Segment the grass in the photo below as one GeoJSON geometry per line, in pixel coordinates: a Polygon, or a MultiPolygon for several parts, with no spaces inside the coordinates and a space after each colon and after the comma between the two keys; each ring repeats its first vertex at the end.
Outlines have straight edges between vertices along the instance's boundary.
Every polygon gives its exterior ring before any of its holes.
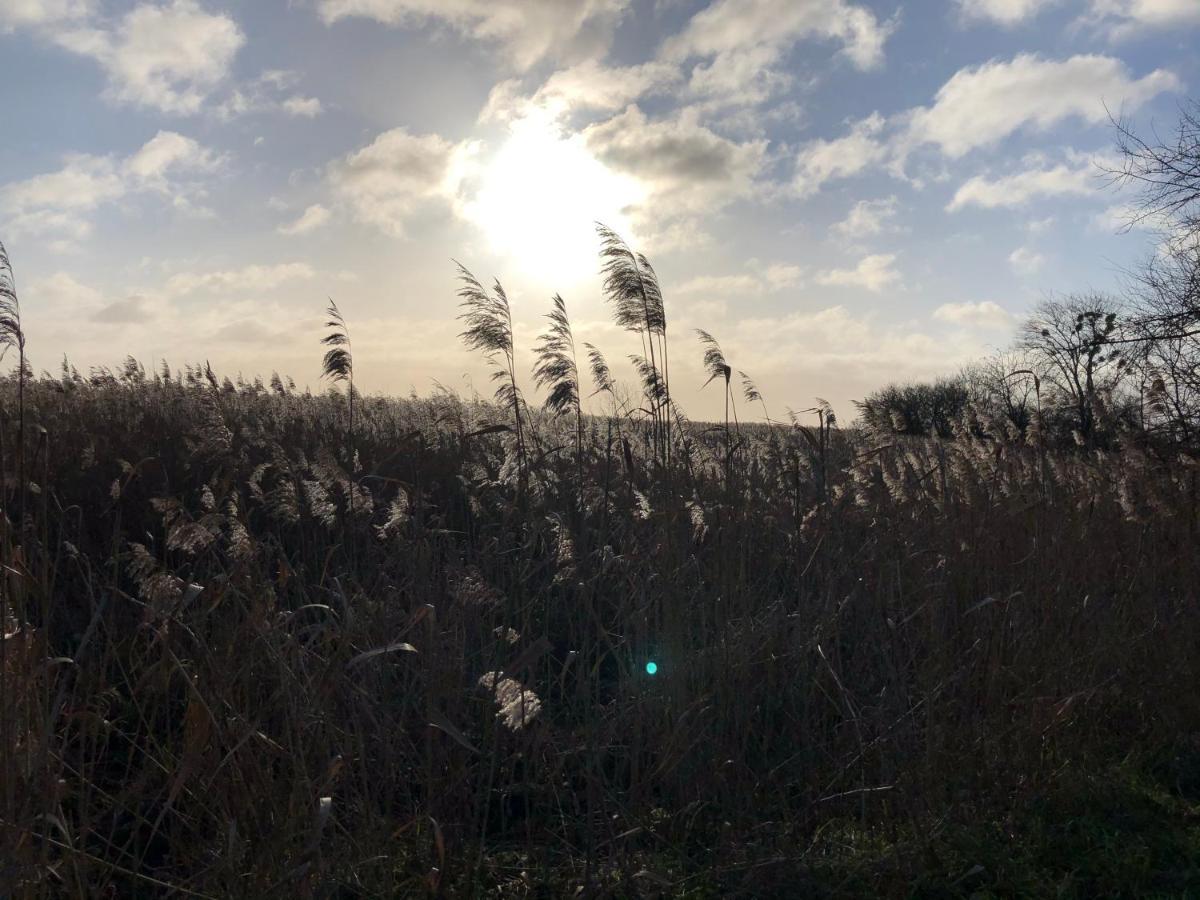
{"type": "MultiPolygon", "coordinates": [[[[576,422],[531,412],[526,499],[504,410],[444,396],[416,402],[361,397],[355,407],[358,478],[346,474],[344,399],[252,384],[216,386],[197,367],[166,378],[132,368],[118,376],[38,378],[24,386],[35,433],[24,529],[9,520],[3,538],[8,609],[3,877],[15,897],[187,889],[203,895],[444,896],[709,896],[880,895],[1184,896],[1195,887],[1196,724],[1196,523],[1188,470],[1135,448],[1103,455],[1051,454],[1044,487],[1038,451],[1021,443],[966,435],[959,442],[880,441],[869,433],[747,427],[727,478],[724,435],[694,426],[670,482],[653,477],[659,435],[630,421],[587,419],[579,459],[576,422]]],[[[14,410],[16,384],[5,383],[0,399],[14,410]]]]}
{"type": "MultiPolygon", "coordinates": [[[[1132,431],[1111,432],[1099,448],[1049,449],[1037,430],[1000,426],[970,408],[950,439],[911,439],[867,429],[839,429],[824,402],[786,426],[689,423],[669,396],[665,315],[651,265],[610,234],[606,287],[621,324],[640,335],[642,398],[626,397],[594,347],[586,350],[611,414],[585,418],[565,302],[534,355],[564,414],[529,408],[520,392],[506,296],[464,274],[464,338],[496,363],[497,403],[300,392],[283,379],[234,383],[199,365],[147,374],[141,367],[0,379],[1,494],[0,893],[6,896],[405,897],[1194,896],[1200,749],[1197,458],[1132,431]]],[[[332,377],[353,372],[345,323],[331,306],[332,377]]]]}

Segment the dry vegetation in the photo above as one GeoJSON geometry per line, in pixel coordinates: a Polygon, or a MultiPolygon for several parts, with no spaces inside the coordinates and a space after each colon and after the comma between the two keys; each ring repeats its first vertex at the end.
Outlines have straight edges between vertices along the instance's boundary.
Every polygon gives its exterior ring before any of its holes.
{"type": "MultiPolygon", "coordinates": [[[[1200,654],[1197,455],[1112,415],[1099,394],[1088,399],[1096,438],[1066,447],[1048,441],[1040,401],[1023,426],[969,404],[944,438],[907,438],[881,426],[839,430],[824,403],[786,425],[690,424],[670,398],[666,315],[650,264],[604,231],[605,290],[619,322],[640,337],[641,391],[626,399],[596,348],[585,348],[594,385],[581,384],[565,303],[556,300],[535,364],[553,402],[543,411],[525,405],[505,295],[463,271],[464,339],[496,362],[497,403],[356,396],[348,324],[332,307],[326,373],[348,389],[312,396],[281,380],[233,384],[200,367],[28,376],[22,366],[0,385],[3,605],[0,676],[0,894],[17,897],[802,896],[1183,895],[1200,890],[1200,654]],[[584,417],[579,400],[595,388],[611,414],[584,417]]],[[[703,334],[706,367],[734,402],[734,372],[714,338],[703,334]]],[[[23,361],[16,292],[8,290],[3,321],[23,361]]],[[[762,400],[740,372],[746,399],[762,400]]]]}

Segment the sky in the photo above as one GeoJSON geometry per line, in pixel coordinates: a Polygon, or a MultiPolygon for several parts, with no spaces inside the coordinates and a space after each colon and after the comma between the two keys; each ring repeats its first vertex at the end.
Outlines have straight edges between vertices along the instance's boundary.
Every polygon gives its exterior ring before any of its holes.
{"type": "Polygon", "coordinates": [[[1115,160],[1111,115],[1167,135],[1200,79],[1200,0],[229,0],[0,0],[0,236],[13,260],[32,366],[56,373],[64,354],[82,371],[135,356],[148,367],[209,361],[221,374],[284,375],[319,391],[323,309],[332,297],[349,321],[358,387],[370,393],[488,392],[485,363],[458,342],[456,263],[505,286],[513,305],[519,368],[526,372],[553,293],[564,296],[579,341],[595,343],[630,382],[638,338],[612,325],[599,274],[595,220],[615,228],[654,262],[667,301],[673,392],[688,415],[713,418],[723,409],[719,386],[704,387],[696,327],[714,334],[732,365],[757,381],[773,418],[826,397],[847,420],[856,401],[880,384],[942,375],[1009,342],[1015,326],[1041,298],[1074,291],[1115,291],[1152,248],[1152,235],[1123,227],[1131,199],[1102,175],[1115,160]]]}

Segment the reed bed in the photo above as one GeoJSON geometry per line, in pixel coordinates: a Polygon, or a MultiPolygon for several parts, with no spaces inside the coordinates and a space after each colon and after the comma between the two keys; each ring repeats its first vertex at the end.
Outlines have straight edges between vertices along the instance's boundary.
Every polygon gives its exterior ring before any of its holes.
{"type": "MultiPolygon", "coordinates": [[[[1027,844],[1011,816],[1058,796],[1059,786],[1132,764],[1171,773],[1170,803],[1195,803],[1200,725],[1196,458],[1163,455],[1129,435],[1114,450],[1044,450],[1032,437],[968,420],[953,440],[915,439],[823,425],[708,427],[672,418],[665,403],[646,418],[575,416],[528,409],[510,381],[499,406],[442,395],[408,401],[356,395],[352,439],[346,394],[302,394],[283,381],[234,383],[199,365],[149,374],[132,362],[124,370],[0,382],[6,516],[0,521],[5,601],[0,787],[0,893],[11,897],[770,896],[937,893],[1186,891],[1196,870],[1152,860],[1111,876],[1064,857],[1021,870],[998,862],[1027,844]],[[955,841],[992,827],[992,860],[955,841]]],[[[1071,812],[1044,820],[1068,828],[1071,812]]]]}

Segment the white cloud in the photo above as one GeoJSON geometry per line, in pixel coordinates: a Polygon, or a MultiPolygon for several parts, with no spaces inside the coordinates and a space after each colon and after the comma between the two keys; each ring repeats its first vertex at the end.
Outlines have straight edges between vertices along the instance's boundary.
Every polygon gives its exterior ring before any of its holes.
{"type": "Polygon", "coordinates": [[[181,272],[170,277],[166,282],[165,291],[169,296],[181,296],[200,291],[212,293],[256,293],[272,290],[289,281],[298,280],[311,280],[317,273],[308,263],[293,262],[273,265],[252,265],[234,270],[203,272],[181,272]]]}
{"type": "Polygon", "coordinates": [[[277,228],[280,234],[291,236],[307,234],[323,226],[329,220],[331,213],[326,207],[320,204],[313,204],[308,207],[295,221],[277,228]]]}
{"type": "Polygon", "coordinates": [[[1013,316],[993,301],[975,302],[947,303],[940,306],[932,313],[935,319],[957,325],[969,327],[1002,328],[1012,326],[1013,316]]]}
{"type": "Polygon", "coordinates": [[[101,292],[87,285],[82,284],[71,275],[61,271],[37,280],[29,285],[28,296],[38,306],[54,306],[75,309],[82,309],[94,307],[102,303],[103,297],[101,292]]]}
{"type": "Polygon", "coordinates": [[[1160,68],[1137,80],[1120,59],[1099,55],[1078,55],[1062,61],[1046,60],[1034,54],[1019,54],[1010,61],[993,61],[960,70],[939,89],[931,106],[910,111],[906,145],[935,144],[947,157],[958,158],[976,148],[992,145],[1025,127],[1044,130],[1067,119],[1077,118],[1089,123],[1106,122],[1109,108],[1136,107],[1162,92],[1180,89],[1179,78],[1160,68]]]}
{"type": "Polygon", "coordinates": [[[1042,268],[1046,261],[1045,256],[1028,247],[1019,247],[1009,255],[1009,261],[1014,271],[1021,275],[1028,276],[1035,274],[1042,268]]]}
{"type": "Polygon", "coordinates": [[[1036,16],[1043,10],[1058,2],[1058,0],[958,0],[965,19],[990,20],[1006,26],[1014,26],[1036,16]]]}
{"type": "Polygon", "coordinates": [[[797,286],[801,283],[805,270],[796,264],[774,263],[764,267],[754,262],[754,273],[697,276],[672,289],[673,294],[706,298],[736,298],[750,296],[759,296],[797,286]]]}
{"type": "Polygon", "coordinates": [[[474,150],[474,145],[464,144],[454,145],[435,134],[413,135],[403,128],[396,128],[381,134],[368,145],[333,163],[330,168],[329,179],[337,196],[347,204],[356,220],[376,227],[394,237],[404,237],[406,220],[430,203],[455,201],[463,174],[463,166],[474,150]]]}
{"type": "Polygon", "coordinates": [[[582,134],[588,150],[609,169],[636,179],[645,194],[639,209],[647,219],[643,224],[651,228],[671,226],[670,220],[681,217],[694,217],[718,211],[737,200],[751,196],[758,188],[756,181],[764,165],[767,147],[766,140],[735,141],[719,135],[697,122],[693,116],[683,115],[671,120],[650,120],[637,106],[631,106],[618,116],[585,129],[582,134]]]}
{"type": "Polygon", "coordinates": [[[526,70],[544,58],[584,58],[604,55],[627,0],[319,0],[318,9],[327,25],[345,17],[367,17],[386,24],[402,26],[429,22],[442,23],[475,40],[499,44],[512,64],[520,70],[526,70]]]}
{"type": "Polygon", "coordinates": [[[1097,192],[1096,171],[1089,166],[1075,167],[1061,164],[1050,168],[1031,169],[996,179],[979,176],[973,177],[959,187],[946,209],[953,212],[972,205],[987,208],[1017,208],[1027,204],[1036,197],[1051,196],[1090,196],[1097,192]]]}
{"type": "Polygon", "coordinates": [[[0,0],[0,29],[8,29],[20,26],[42,26],[84,18],[92,12],[95,6],[95,0],[0,0]]]}
{"type": "Polygon", "coordinates": [[[169,189],[168,175],[177,171],[210,171],[218,166],[221,160],[210,150],[192,139],[172,131],[159,131],[154,137],[125,161],[124,168],[127,173],[135,178],[141,185],[165,192],[169,189]]]}
{"type": "Polygon", "coordinates": [[[824,285],[858,287],[875,292],[880,292],[885,288],[900,281],[902,275],[893,267],[897,258],[895,254],[875,254],[864,257],[854,269],[838,269],[824,270],[817,275],[817,282],[824,285]]]}
{"type": "Polygon", "coordinates": [[[295,95],[285,99],[281,105],[282,109],[290,115],[308,118],[313,118],[324,112],[320,99],[295,95]]]}
{"type": "Polygon", "coordinates": [[[125,14],[112,29],[82,28],[58,32],[54,38],[65,48],[96,60],[108,76],[107,96],[117,102],[147,107],[173,114],[195,114],[214,91],[227,79],[234,58],[246,39],[235,21],[227,15],[207,13],[195,0],[173,0],[165,5],[142,3],[125,14]]]}
{"type": "Polygon", "coordinates": [[[1121,39],[1143,29],[1183,28],[1200,25],[1200,4],[1192,0],[1090,0],[1090,9],[1085,19],[1106,28],[1113,39],[1121,39]]]}
{"type": "MultiPolygon", "coordinates": [[[[798,41],[809,38],[830,40],[841,44],[843,53],[859,68],[868,69],[879,65],[883,58],[883,47],[892,29],[891,25],[880,22],[868,8],[843,0],[716,0],[694,16],[681,33],[667,41],[663,49],[666,58],[680,60],[695,57],[718,57],[764,49],[772,51],[772,59],[777,58],[798,41]]],[[[760,54],[758,59],[764,63],[767,57],[760,54]]]]}
{"type": "Polygon", "coordinates": [[[221,158],[192,139],[171,131],[162,131],[126,159],[82,154],[67,155],[61,169],[0,187],[0,208],[9,219],[12,231],[34,234],[60,234],[79,241],[91,232],[91,213],[100,207],[136,193],[154,193],[171,198],[172,206],[183,211],[196,211],[195,202],[204,196],[202,186],[183,177],[214,171],[222,163],[221,158]]]}
{"type": "Polygon", "coordinates": [[[825,182],[837,178],[845,178],[858,174],[871,165],[885,160],[888,150],[878,137],[884,126],[884,119],[880,114],[874,113],[868,117],[852,124],[848,135],[832,140],[818,139],[809,142],[802,147],[797,157],[793,187],[800,196],[808,196],[818,191],[825,182]]]}
{"type": "Polygon", "coordinates": [[[320,99],[290,92],[302,81],[297,71],[275,69],[262,72],[257,78],[234,87],[213,109],[217,117],[225,120],[253,113],[279,112],[296,117],[314,118],[325,111],[320,99]]]}
{"type": "Polygon", "coordinates": [[[520,79],[508,79],[493,86],[479,121],[508,121],[522,116],[542,114],[554,119],[582,110],[609,112],[621,109],[641,97],[663,91],[681,79],[678,67],[672,64],[656,61],[627,66],[611,67],[595,60],[586,60],[573,66],[554,72],[531,97],[524,95],[520,79]]]}
{"type": "Polygon", "coordinates": [[[674,293],[685,296],[691,294],[702,295],[727,294],[758,294],[762,292],[762,285],[758,278],[749,274],[739,274],[737,275],[709,276],[699,276],[688,280],[674,289],[674,293]]]}
{"type": "Polygon", "coordinates": [[[806,271],[803,267],[792,264],[776,263],[767,266],[762,275],[771,290],[780,290],[797,286],[802,282],[806,271]]]}
{"type": "Polygon", "coordinates": [[[909,155],[918,147],[932,144],[946,157],[957,159],[974,150],[994,145],[1023,129],[1045,130],[1073,118],[1092,125],[1107,122],[1109,108],[1134,108],[1163,92],[1180,90],[1179,77],[1162,68],[1135,79],[1121,60],[1103,55],[1079,55],[1060,61],[1048,60],[1034,54],[1020,54],[1009,61],[996,60],[959,70],[939,89],[931,106],[914,108],[885,120],[879,113],[851,124],[848,134],[839,138],[813,140],[799,149],[793,186],[800,197],[811,195],[829,180],[854,176],[874,165],[886,165],[891,174],[905,179],[904,168],[909,155]]]}
{"type": "Polygon", "coordinates": [[[781,54],[779,48],[767,44],[719,53],[708,62],[695,65],[688,82],[689,94],[714,106],[736,105],[752,106],[764,103],[773,96],[786,90],[794,81],[792,74],[777,67],[781,54]]]}
{"type": "Polygon", "coordinates": [[[858,201],[852,208],[846,218],[831,227],[834,232],[851,240],[858,240],[879,234],[888,229],[898,210],[898,199],[893,195],[883,199],[858,201]]]}

